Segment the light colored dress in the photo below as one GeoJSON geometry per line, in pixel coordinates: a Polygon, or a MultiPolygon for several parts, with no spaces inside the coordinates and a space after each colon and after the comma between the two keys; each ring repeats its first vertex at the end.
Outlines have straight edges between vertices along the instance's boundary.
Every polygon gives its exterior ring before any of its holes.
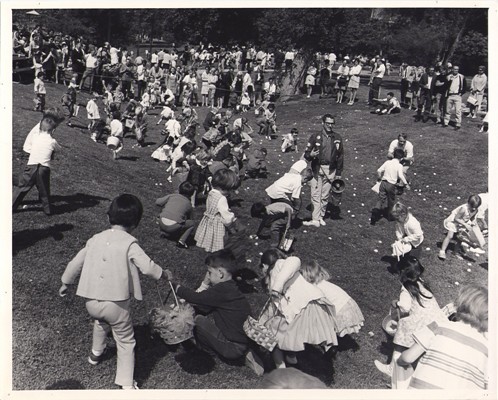
{"type": "Polygon", "coordinates": [[[455,222],[455,219],[458,215],[460,220],[461,219],[467,223],[474,218],[477,212],[471,214],[468,208],[467,204],[463,204],[452,211],[450,215],[444,221],[444,227],[449,231],[456,233],[458,232],[458,226],[455,222]]]}
{"type": "Polygon", "coordinates": [[[224,249],[225,224],[229,225],[235,218],[232,212],[227,213],[228,207],[226,197],[219,191],[213,188],[209,193],[206,202],[206,210],[202,219],[196,231],[195,238],[197,246],[206,250],[206,252],[213,252],[224,249]],[[220,208],[225,208],[226,207],[225,213],[227,218],[223,217],[220,211],[220,208]]]}
{"type": "Polygon", "coordinates": [[[208,95],[209,91],[209,80],[210,74],[206,73],[208,72],[203,72],[201,76],[201,83],[202,81],[201,90],[201,95],[208,95]]]}
{"type": "Polygon", "coordinates": [[[350,79],[348,84],[348,88],[355,89],[359,89],[360,79],[359,73],[360,74],[362,67],[360,66],[362,65],[352,66],[349,72],[350,79]]]}
{"type": "Polygon", "coordinates": [[[278,260],[270,273],[269,290],[275,290],[283,295],[277,300],[273,300],[273,304],[269,303],[263,312],[259,322],[264,323],[270,319],[268,325],[272,331],[276,333],[279,349],[287,351],[304,351],[305,344],[320,345],[326,350],[333,346],[337,345],[335,310],[322,291],[316,286],[306,281],[299,272],[301,261],[296,256],[285,259],[278,260]]]}
{"type": "Polygon", "coordinates": [[[321,280],[316,286],[325,294],[327,299],[335,306],[336,316],[336,321],[337,325],[336,330],[338,336],[342,337],[347,334],[358,333],[364,322],[364,318],[362,313],[356,302],[340,287],[326,280],[321,280]]]}
{"type": "Polygon", "coordinates": [[[434,321],[439,322],[444,322],[448,320],[439,306],[434,296],[419,283],[419,287],[423,295],[428,297],[420,296],[422,305],[402,286],[400,297],[398,304],[401,311],[408,312],[408,316],[401,318],[398,323],[398,327],[393,340],[394,344],[408,348],[414,344],[414,340],[412,334],[427,325],[434,321]]]}

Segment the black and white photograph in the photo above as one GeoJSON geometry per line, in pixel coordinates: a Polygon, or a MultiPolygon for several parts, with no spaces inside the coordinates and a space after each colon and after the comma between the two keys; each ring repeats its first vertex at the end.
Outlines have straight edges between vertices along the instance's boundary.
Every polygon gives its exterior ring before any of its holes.
{"type": "Polygon", "coordinates": [[[71,2],[8,1],[1,4],[2,55],[3,189],[12,193],[12,208],[3,202],[1,310],[3,326],[1,398],[96,398],[114,396],[121,398],[263,398],[496,399],[496,269],[488,263],[496,248],[496,217],[491,200],[498,197],[492,151],[496,145],[489,93],[495,91],[497,5],[495,1],[275,3],[71,2]]]}

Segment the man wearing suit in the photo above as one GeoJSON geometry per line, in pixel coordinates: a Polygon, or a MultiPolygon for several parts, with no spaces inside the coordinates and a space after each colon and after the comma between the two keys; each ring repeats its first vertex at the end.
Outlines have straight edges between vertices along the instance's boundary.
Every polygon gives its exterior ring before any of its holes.
{"type": "Polygon", "coordinates": [[[224,72],[221,76],[221,85],[220,87],[223,91],[223,107],[227,107],[228,105],[231,85],[234,79],[235,79],[235,75],[234,68],[231,66],[228,71],[224,72]]]}
{"type": "Polygon", "coordinates": [[[417,114],[415,120],[418,121],[422,120],[424,123],[428,120],[430,115],[436,79],[435,72],[435,68],[431,66],[427,70],[421,77],[419,82],[420,88],[420,95],[418,103],[417,114]],[[422,116],[422,109],[424,108],[423,117],[422,116]]]}
{"type": "Polygon", "coordinates": [[[459,66],[453,66],[451,74],[447,78],[447,93],[446,108],[442,127],[446,128],[449,123],[452,109],[453,108],[455,109],[455,113],[456,123],[455,130],[459,130],[461,127],[462,115],[461,111],[462,101],[462,95],[466,92],[467,88],[466,80],[464,76],[459,73],[459,66]]]}

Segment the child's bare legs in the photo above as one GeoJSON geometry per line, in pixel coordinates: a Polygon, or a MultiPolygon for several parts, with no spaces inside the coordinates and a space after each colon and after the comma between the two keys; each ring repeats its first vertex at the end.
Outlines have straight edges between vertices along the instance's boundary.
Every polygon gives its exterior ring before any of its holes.
{"type": "Polygon", "coordinates": [[[454,235],[454,232],[448,231],[447,235],[443,241],[441,247],[441,249],[438,256],[439,258],[444,259],[446,258],[446,251],[449,244],[454,235]]]}
{"type": "Polygon", "coordinates": [[[275,364],[277,368],[286,368],[286,365],[284,359],[284,353],[277,347],[276,346],[272,352],[272,357],[275,364]]]}
{"type": "Polygon", "coordinates": [[[357,89],[351,89],[351,98],[349,102],[348,101],[348,105],[353,105],[354,103],[355,102],[357,89]]]}
{"type": "Polygon", "coordinates": [[[307,85],[307,98],[310,98],[312,93],[312,85],[307,85]]]}

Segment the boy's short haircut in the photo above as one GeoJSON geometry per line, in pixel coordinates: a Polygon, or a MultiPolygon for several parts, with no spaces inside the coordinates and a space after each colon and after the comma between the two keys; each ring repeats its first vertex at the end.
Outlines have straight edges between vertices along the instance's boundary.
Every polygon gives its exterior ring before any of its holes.
{"type": "Polygon", "coordinates": [[[263,203],[259,202],[257,202],[253,204],[251,208],[251,217],[256,218],[262,217],[262,216],[266,214],[266,208],[263,203]]]}
{"type": "Polygon", "coordinates": [[[205,263],[206,265],[213,268],[221,268],[225,270],[229,273],[233,275],[239,268],[236,264],[236,260],[231,250],[224,249],[214,252],[205,258],[205,263]]]}
{"type": "Polygon", "coordinates": [[[388,96],[394,97],[394,93],[392,92],[388,92],[387,95],[388,96]]]}
{"type": "Polygon", "coordinates": [[[322,116],[322,122],[325,122],[327,118],[328,119],[332,119],[335,123],[335,117],[330,114],[331,113],[327,113],[322,116]]]}
{"type": "Polygon", "coordinates": [[[398,139],[401,137],[405,139],[406,141],[407,139],[407,134],[403,132],[404,133],[400,133],[398,136],[398,139]]]}
{"type": "Polygon", "coordinates": [[[44,74],[44,73],[40,71],[40,72],[37,73],[37,78],[42,78],[44,74]]]}
{"type": "Polygon", "coordinates": [[[395,149],[393,154],[394,158],[398,159],[402,159],[404,156],[405,155],[403,150],[401,149],[395,149]]]}
{"type": "Polygon", "coordinates": [[[51,107],[53,108],[46,109],[43,115],[44,116],[48,116],[52,117],[57,124],[59,124],[64,121],[65,118],[63,110],[57,107],[51,107]]]}
{"type": "Polygon", "coordinates": [[[296,128],[292,128],[291,131],[292,134],[297,134],[298,133],[298,129],[296,128]]]}
{"type": "Polygon", "coordinates": [[[183,181],[179,186],[179,194],[183,195],[189,198],[194,194],[195,190],[194,186],[188,181],[183,181]]]}
{"type": "Polygon", "coordinates": [[[128,228],[137,227],[140,221],[143,213],[143,207],[141,202],[136,196],[129,194],[122,194],[113,200],[109,208],[108,213],[109,221],[111,225],[119,225],[128,228]]]}
{"type": "Polygon", "coordinates": [[[309,181],[313,178],[313,172],[311,168],[307,167],[301,173],[301,175],[307,183],[309,181]]]}
{"type": "Polygon", "coordinates": [[[120,111],[116,110],[114,111],[113,111],[112,115],[113,119],[118,119],[118,121],[121,117],[121,115],[120,111]]]}
{"type": "Polygon", "coordinates": [[[467,202],[473,207],[477,208],[481,205],[482,201],[481,197],[478,195],[470,195],[467,202]]]}
{"type": "Polygon", "coordinates": [[[51,132],[56,128],[58,124],[52,116],[44,115],[40,123],[40,130],[44,132],[51,132]]]}

